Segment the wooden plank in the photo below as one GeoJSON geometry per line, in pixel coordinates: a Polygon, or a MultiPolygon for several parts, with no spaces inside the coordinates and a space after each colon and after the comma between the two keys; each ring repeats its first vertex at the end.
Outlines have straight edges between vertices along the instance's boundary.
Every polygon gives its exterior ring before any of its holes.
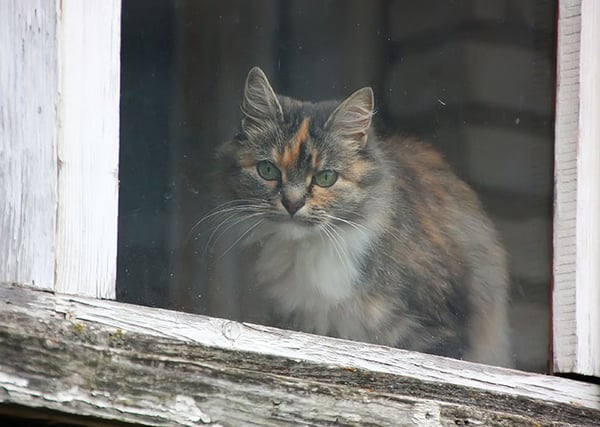
{"type": "Polygon", "coordinates": [[[119,132],[120,66],[120,0],[63,0],[58,3],[60,18],[60,123],[58,191],[56,291],[107,298],[115,298],[117,242],[119,132]]]}
{"type": "Polygon", "coordinates": [[[577,244],[576,303],[577,347],[575,373],[600,377],[600,222],[598,217],[600,210],[600,123],[598,119],[600,115],[600,2],[593,0],[583,0],[582,5],[580,66],[580,98],[579,135],[577,171],[577,244]]]}
{"type": "Polygon", "coordinates": [[[600,208],[600,127],[597,118],[600,113],[600,4],[595,1],[568,0],[559,2],[556,121],[555,174],[554,255],[553,331],[554,337],[554,372],[573,373],[600,377],[600,314],[597,308],[600,304],[600,265],[600,224],[596,218],[600,208]]]}
{"type": "Polygon", "coordinates": [[[119,97],[120,0],[93,0],[82,2],[74,0],[9,0],[0,2],[0,121],[0,281],[35,285],[40,288],[101,297],[113,297],[115,289],[117,222],[119,97]]]}
{"type": "Polygon", "coordinates": [[[43,0],[8,0],[0,2],[0,51],[2,55],[0,62],[0,281],[32,284],[40,288],[52,289],[54,282],[55,242],[57,191],[57,165],[56,161],[57,141],[58,80],[57,69],[57,23],[54,3],[43,0]]]}
{"type": "Polygon", "coordinates": [[[486,366],[379,346],[352,342],[225,320],[80,297],[70,297],[5,285],[0,287],[0,414],[9,405],[56,410],[60,413],[153,425],[385,425],[426,426],[471,425],[600,425],[600,385],[486,366]]]}
{"type": "Polygon", "coordinates": [[[555,134],[555,193],[554,216],[554,267],[553,316],[553,368],[555,372],[575,372],[574,346],[576,342],[576,311],[575,296],[576,274],[576,242],[577,194],[577,150],[579,123],[579,58],[581,15],[581,0],[560,0],[559,5],[557,62],[557,84],[555,134]]]}

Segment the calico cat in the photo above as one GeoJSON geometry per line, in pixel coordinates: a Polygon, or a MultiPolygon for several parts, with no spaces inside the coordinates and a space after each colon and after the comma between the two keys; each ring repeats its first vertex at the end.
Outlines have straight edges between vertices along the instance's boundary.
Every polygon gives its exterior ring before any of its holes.
{"type": "Polygon", "coordinates": [[[247,76],[241,108],[243,116],[238,134],[218,149],[220,195],[226,200],[208,216],[222,219],[214,222],[234,234],[233,244],[252,257],[250,277],[275,314],[273,324],[281,327],[504,366],[511,365],[507,314],[508,262],[493,225],[483,211],[475,193],[455,175],[435,149],[414,140],[397,138],[379,140],[371,125],[375,102],[371,87],[359,89],[342,102],[307,103],[276,94],[261,69],[253,68],[247,76]]]}

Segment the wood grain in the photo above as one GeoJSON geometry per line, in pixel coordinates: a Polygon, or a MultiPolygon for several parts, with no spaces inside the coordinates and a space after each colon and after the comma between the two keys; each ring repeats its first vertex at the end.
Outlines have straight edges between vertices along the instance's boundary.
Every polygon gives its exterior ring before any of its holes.
{"type": "Polygon", "coordinates": [[[578,185],[577,190],[577,231],[576,320],[577,347],[576,354],[576,373],[600,377],[600,300],[600,222],[597,217],[600,210],[600,124],[598,119],[600,115],[600,1],[583,0],[582,7],[580,66],[580,114],[579,123],[580,129],[577,160],[578,185]]]}
{"type": "Polygon", "coordinates": [[[115,291],[117,247],[120,68],[120,0],[95,0],[91,1],[63,0],[59,2],[60,12],[60,90],[61,94],[58,157],[59,164],[58,191],[56,284],[55,291],[114,299],[115,291]]]}
{"type": "Polygon", "coordinates": [[[575,360],[575,352],[577,340],[576,331],[576,252],[577,190],[577,148],[579,133],[579,96],[580,92],[579,73],[581,14],[581,0],[559,1],[556,116],[555,123],[555,193],[554,216],[554,238],[553,349],[554,357],[553,366],[555,372],[572,372],[576,371],[575,360]]]}
{"type": "Polygon", "coordinates": [[[7,404],[50,409],[66,414],[153,425],[401,425],[409,426],[488,425],[600,425],[600,386],[563,379],[480,365],[378,346],[351,342],[219,319],[79,297],[62,296],[4,284],[0,289],[0,414],[7,404]]]}
{"type": "Polygon", "coordinates": [[[0,281],[30,284],[40,288],[100,297],[115,297],[118,193],[120,0],[93,0],[82,2],[75,0],[8,0],[0,2],[0,121],[0,281]]]}
{"type": "Polygon", "coordinates": [[[600,286],[600,268],[598,261],[600,254],[600,224],[596,218],[600,209],[600,192],[597,187],[600,180],[600,126],[597,119],[600,109],[600,62],[598,54],[600,47],[600,5],[595,1],[568,0],[559,2],[556,120],[555,129],[555,183],[553,329],[554,372],[573,373],[600,377],[600,286]]]}
{"type": "Polygon", "coordinates": [[[54,3],[43,0],[33,1],[8,0],[0,2],[0,50],[2,57],[0,61],[0,280],[31,284],[41,288],[52,289],[54,282],[55,242],[57,191],[57,165],[56,161],[58,106],[58,65],[56,20],[54,3]]]}

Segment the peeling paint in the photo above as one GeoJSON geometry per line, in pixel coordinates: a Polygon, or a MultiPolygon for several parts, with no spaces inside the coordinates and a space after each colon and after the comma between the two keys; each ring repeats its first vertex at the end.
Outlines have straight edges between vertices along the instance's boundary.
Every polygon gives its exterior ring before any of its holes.
{"type": "Polygon", "coordinates": [[[174,408],[176,412],[186,417],[189,421],[206,423],[211,423],[211,417],[203,412],[196,404],[195,400],[191,397],[183,395],[177,395],[175,399],[174,408]]]}

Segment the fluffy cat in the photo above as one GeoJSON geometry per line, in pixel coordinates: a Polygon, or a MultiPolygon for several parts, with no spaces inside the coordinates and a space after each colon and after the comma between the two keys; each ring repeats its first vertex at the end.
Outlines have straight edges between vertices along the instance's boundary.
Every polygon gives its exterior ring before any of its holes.
{"type": "Polygon", "coordinates": [[[223,232],[233,233],[232,245],[251,257],[249,279],[269,303],[275,326],[498,365],[511,366],[507,313],[508,272],[506,258],[494,228],[473,191],[455,175],[437,152],[418,141],[395,138],[379,140],[371,125],[375,102],[371,87],[359,89],[342,102],[307,103],[276,94],[261,69],[253,68],[247,76],[241,107],[243,116],[238,134],[218,149],[222,204],[209,215],[223,232]]]}

